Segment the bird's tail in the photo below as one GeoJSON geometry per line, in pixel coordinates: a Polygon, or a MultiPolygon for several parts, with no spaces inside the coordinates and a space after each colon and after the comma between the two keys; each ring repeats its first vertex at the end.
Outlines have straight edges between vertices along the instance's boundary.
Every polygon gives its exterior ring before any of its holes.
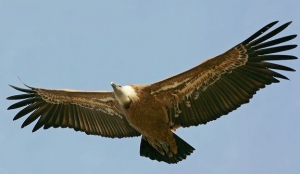
{"type": "Polygon", "coordinates": [[[174,135],[175,140],[178,148],[177,154],[174,154],[173,157],[169,158],[167,155],[163,155],[161,154],[154,148],[148,143],[148,141],[143,138],[141,139],[140,150],[140,155],[146,157],[150,158],[150,159],[159,161],[163,161],[170,164],[173,164],[183,160],[195,150],[195,149],[179,137],[175,134],[174,135]]]}

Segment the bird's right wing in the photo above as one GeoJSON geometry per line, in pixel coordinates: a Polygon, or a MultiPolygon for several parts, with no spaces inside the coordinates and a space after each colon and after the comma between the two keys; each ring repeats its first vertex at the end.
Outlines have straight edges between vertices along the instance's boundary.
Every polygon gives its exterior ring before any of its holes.
{"type": "Polygon", "coordinates": [[[41,128],[47,129],[51,127],[55,128],[60,127],[64,128],[67,127],[72,128],[76,131],[81,131],[87,134],[99,135],[105,137],[116,138],[139,136],[139,132],[132,128],[124,117],[119,109],[115,98],[113,92],[97,91],[93,92],[83,91],[45,89],[29,87],[29,89],[24,89],[14,86],[10,86],[15,89],[25,93],[23,94],[11,96],[6,99],[11,100],[22,100],[12,105],[7,109],[14,109],[24,107],[14,118],[14,121],[28,114],[29,116],[22,125],[22,128],[30,124],[37,119],[39,119],[33,129],[33,132],[41,128]]]}

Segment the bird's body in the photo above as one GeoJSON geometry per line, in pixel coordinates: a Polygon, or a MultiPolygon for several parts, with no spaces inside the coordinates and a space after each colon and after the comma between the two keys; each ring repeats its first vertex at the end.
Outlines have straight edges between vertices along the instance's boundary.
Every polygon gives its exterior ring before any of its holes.
{"type": "Polygon", "coordinates": [[[29,89],[24,89],[11,86],[25,94],[8,97],[9,100],[22,100],[7,108],[12,109],[24,107],[14,118],[15,120],[29,114],[23,124],[22,128],[38,120],[32,131],[42,128],[47,129],[51,127],[67,127],[90,134],[113,138],[133,137],[142,135],[140,150],[140,155],[155,160],[170,163],[176,163],[184,159],[194,151],[193,147],[173,133],[176,128],[195,126],[212,121],[236,109],[250,100],[257,91],[273,83],[278,83],[280,79],[288,79],[288,78],[272,70],[295,71],[291,68],[270,62],[276,60],[287,60],[298,59],[294,56],[275,53],[293,49],[298,45],[280,45],[293,39],[297,36],[291,35],[271,40],[268,40],[286,28],[290,23],[284,24],[262,36],[268,30],[278,22],[272,22],[264,27],[242,42],[224,53],[208,60],[189,70],[161,81],[146,85],[127,85],[123,86],[112,83],[113,91],[90,91],[54,90],[30,87],[26,85],[29,89]]]}
{"type": "MultiPolygon", "coordinates": [[[[170,157],[177,153],[177,147],[173,133],[170,128],[169,123],[167,112],[162,103],[156,100],[154,96],[151,93],[151,88],[148,86],[141,86],[130,85],[122,87],[130,90],[124,90],[125,94],[131,99],[130,105],[125,108],[121,105],[123,113],[131,126],[141,133],[144,139],[158,151],[162,154],[166,154],[170,157]]],[[[117,94],[115,98],[118,98],[117,94]]]]}

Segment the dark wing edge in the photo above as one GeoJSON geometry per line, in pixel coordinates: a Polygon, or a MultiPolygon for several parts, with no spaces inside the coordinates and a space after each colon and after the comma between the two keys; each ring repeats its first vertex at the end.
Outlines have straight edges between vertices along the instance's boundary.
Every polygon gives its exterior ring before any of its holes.
{"type": "Polygon", "coordinates": [[[29,115],[22,124],[22,128],[30,124],[38,119],[32,131],[34,132],[41,128],[47,129],[51,127],[58,128],[58,127],[65,128],[67,127],[75,130],[84,132],[89,135],[99,135],[105,137],[114,138],[133,137],[141,134],[131,127],[127,121],[115,105],[114,96],[112,92],[97,91],[93,92],[89,92],[65,90],[55,90],[36,88],[25,86],[29,89],[25,89],[10,85],[13,88],[23,93],[24,94],[14,95],[7,98],[9,100],[21,100],[8,107],[8,110],[20,108],[24,108],[17,113],[13,120],[17,120],[26,115],[29,115]]]}
{"type": "Polygon", "coordinates": [[[158,92],[153,92],[157,99],[166,105],[168,111],[170,126],[175,129],[180,126],[184,127],[195,126],[209,122],[229,113],[249,101],[257,91],[273,83],[278,83],[280,79],[288,79],[287,77],[273,70],[291,71],[295,71],[294,69],[281,65],[269,62],[277,60],[290,60],[297,59],[296,56],[280,54],[274,54],[293,49],[298,45],[282,45],[282,44],[295,38],[298,35],[290,35],[272,40],[268,40],[285,29],[291,22],[286,23],[278,27],[263,36],[260,36],[275,25],[279,21],[275,21],[265,26],[247,39],[226,52],[216,57],[206,61],[194,68],[183,73],[165,80],[156,85],[160,87],[155,89],[158,92]],[[165,84],[170,85],[163,90],[165,84]],[[172,89],[172,82],[176,88],[172,89]],[[173,81],[178,82],[175,86],[173,81]]]}

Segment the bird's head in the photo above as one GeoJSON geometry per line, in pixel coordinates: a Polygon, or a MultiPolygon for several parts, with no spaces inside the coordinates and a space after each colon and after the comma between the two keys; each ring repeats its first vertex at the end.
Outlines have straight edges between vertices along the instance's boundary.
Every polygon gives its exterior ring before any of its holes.
{"type": "Polygon", "coordinates": [[[112,82],[111,81],[111,85],[114,91],[115,96],[118,101],[120,105],[127,109],[130,108],[130,104],[137,99],[137,95],[133,87],[129,85],[124,86],[118,85],[120,84],[116,84],[112,82]]]}

